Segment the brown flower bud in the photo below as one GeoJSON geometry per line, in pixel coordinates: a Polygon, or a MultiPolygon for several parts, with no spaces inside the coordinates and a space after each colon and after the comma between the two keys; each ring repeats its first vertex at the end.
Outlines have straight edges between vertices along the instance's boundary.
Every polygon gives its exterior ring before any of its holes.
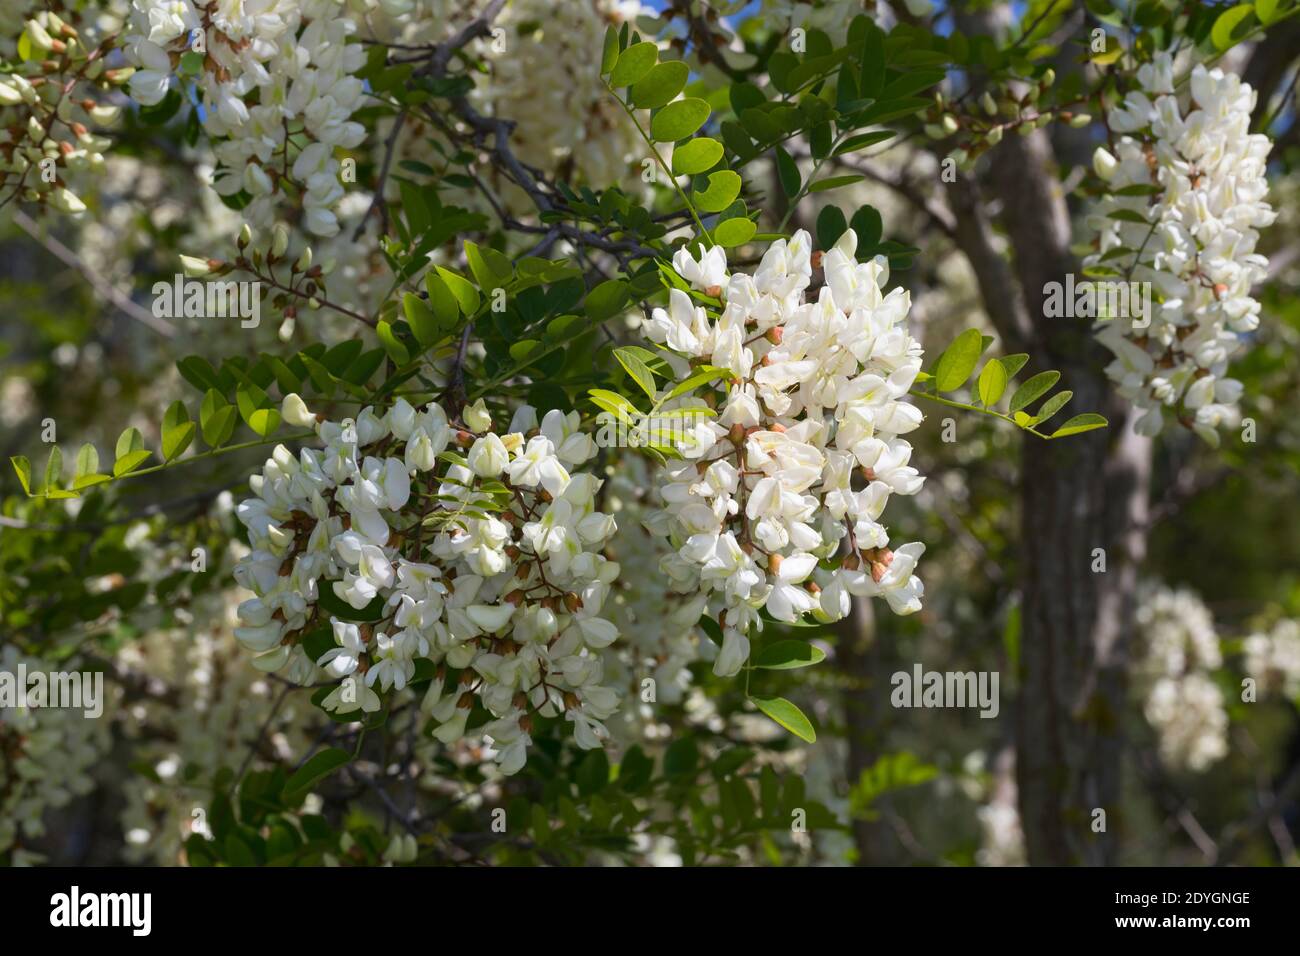
{"type": "Polygon", "coordinates": [[[768,330],[765,336],[768,341],[775,345],[780,345],[783,338],[783,326],[775,326],[768,330]]]}
{"type": "Polygon", "coordinates": [[[778,574],[784,558],[778,553],[773,552],[768,556],[768,568],[772,574],[778,574]]]}
{"type": "Polygon", "coordinates": [[[577,695],[570,691],[566,691],[563,695],[563,699],[566,711],[578,708],[581,703],[577,695]]]}
{"type": "Polygon", "coordinates": [[[467,691],[461,695],[457,703],[457,709],[468,709],[472,708],[474,701],[474,694],[467,691]]]}
{"type": "Polygon", "coordinates": [[[824,257],[824,252],[820,250],[812,251],[810,258],[810,264],[813,269],[817,269],[821,268],[824,257]]]}
{"type": "Polygon", "coordinates": [[[563,600],[566,609],[571,613],[575,613],[583,607],[583,602],[580,596],[573,592],[569,592],[564,595],[563,600]]]}

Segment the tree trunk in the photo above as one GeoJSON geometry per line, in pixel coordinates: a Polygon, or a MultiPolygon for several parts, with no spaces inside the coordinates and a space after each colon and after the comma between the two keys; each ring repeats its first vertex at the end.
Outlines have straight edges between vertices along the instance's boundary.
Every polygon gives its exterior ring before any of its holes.
{"type": "Polygon", "coordinates": [[[1019,724],[1016,765],[1022,821],[1031,864],[1108,864],[1116,861],[1126,652],[1132,625],[1137,566],[1145,551],[1145,514],[1151,443],[1130,432],[1123,407],[1109,400],[1111,390],[1103,369],[1107,358],[1092,336],[1090,318],[1046,317],[1043,306],[1048,283],[1063,283],[1068,272],[1079,276],[1078,262],[1070,251],[1070,216],[1058,182],[1050,141],[1042,131],[1004,141],[990,175],[995,193],[1002,199],[1002,219],[1013,244],[1014,270],[1031,326],[1026,344],[1034,364],[1026,372],[1057,368],[1077,410],[1103,410],[1111,420],[1110,428],[1055,442],[1025,436],[1021,479],[1023,587],[1019,724]],[[1106,810],[1105,832],[1101,826],[1096,810],[1106,810]]]}

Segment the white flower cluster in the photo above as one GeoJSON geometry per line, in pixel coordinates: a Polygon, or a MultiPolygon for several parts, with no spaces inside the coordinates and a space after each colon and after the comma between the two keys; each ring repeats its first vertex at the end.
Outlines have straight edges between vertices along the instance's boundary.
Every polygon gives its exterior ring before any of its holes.
{"type": "Polygon", "coordinates": [[[223,767],[236,774],[248,758],[250,769],[262,768],[270,756],[290,766],[308,748],[314,735],[306,731],[306,720],[321,714],[299,695],[290,695],[281,702],[269,679],[248,667],[242,650],[230,635],[235,622],[235,589],[205,593],[193,609],[203,624],[189,629],[156,629],[124,648],[120,659],[138,672],[163,681],[177,693],[175,702],[151,699],[140,700],[126,708],[128,734],[135,736],[133,762],[151,768],[152,774],[134,774],[124,785],[126,804],[120,816],[125,842],[124,853],[128,862],[178,865],[184,840],[193,832],[211,838],[205,810],[214,775],[223,767]]]}
{"type": "Polygon", "coordinates": [[[1143,653],[1136,670],[1135,688],[1142,696],[1145,717],[1158,734],[1161,758],[1172,767],[1201,771],[1227,754],[1228,719],[1222,693],[1208,672],[1222,665],[1219,641],[1211,614],[1194,591],[1153,588],[1142,595],[1136,618],[1143,637],[1143,653]]]}
{"type": "Polygon", "coordinates": [[[1300,619],[1281,619],[1267,632],[1257,632],[1247,637],[1243,644],[1246,675],[1257,680],[1262,690],[1273,693],[1280,693],[1293,700],[1300,699],[1300,619]]]}
{"type": "Polygon", "coordinates": [[[1219,427],[1234,427],[1240,420],[1241,383],[1226,376],[1229,362],[1259,321],[1259,304],[1249,292],[1266,274],[1267,259],[1255,252],[1259,229],[1272,223],[1276,215],[1266,201],[1265,163],[1272,144],[1266,136],[1248,132],[1256,93],[1236,75],[1196,65],[1184,95],[1175,90],[1172,59],[1166,53],[1138,69],[1139,86],[1108,114],[1109,128],[1118,136],[1113,153],[1098,147],[1093,165],[1110,190],[1087,220],[1097,235],[1097,251],[1084,262],[1089,266],[1102,266],[1134,282],[1150,282],[1155,293],[1151,316],[1114,317],[1099,323],[1098,340],[1116,356],[1107,369],[1122,395],[1143,412],[1135,427],[1144,435],[1160,432],[1166,407],[1211,445],[1217,445],[1219,427]]]}
{"type": "Polygon", "coordinates": [[[164,99],[185,56],[199,58],[192,77],[202,95],[203,123],[219,162],[214,187],[224,197],[244,191],[252,198],[242,214],[254,226],[270,226],[285,178],[300,191],[304,229],[318,236],[330,236],[340,231],[335,209],[344,194],[336,150],[354,148],[365,140],[366,127],[350,118],[363,101],[364,85],[354,74],[365,64],[364,47],[348,40],[357,30],[341,0],[265,0],[256,4],[230,3],[223,0],[132,0],[132,13],[123,45],[129,60],[138,67],[128,87],[139,103],[153,106],[164,99]]]}
{"type": "Polygon", "coordinates": [[[104,92],[125,82],[125,70],[105,70],[106,61],[97,43],[98,33],[93,24],[83,33],[77,11],[65,11],[66,21],[50,11],[35,12],[22,26],[21,43],[27,48],[29,63],[16,65],[13,71],[0,74],[0,202],[16,196],[25,202],[42,202],[59,212],[77,216],[88,207],[67,183],[70,175],[102,172],[105,153],[112,141],[95,131],[113,124],[121,114],[120,108],[104,101],[104,92]]]}
{"type": "Polygon", "coordinates": [[[510,144],[520,158],[552,175],[567,167],[570,179],[598,185],[623,182],[634,162],[638,166],[644,148],[632,123],[602,85],[599,58],[591,53],[601,49],[606,28],[635,20],[642,8],[637,0],[573,0],[558,4],[550,0],[510,0],[494,25],[503,32],[504,51],[497,52],[489,39],[481,44],[489,67],[487,75],[477,82],[470,99],[485,112],[514,121],[510,144]]]}
{"type": "MultiPolygon", "coordinates": [[[[679,704],[692,683],[688,666],[714,646],[697,638],[697,622],[706,608],[707,594],[683,595],[673,593],[664,580],[654,574],[622,575],[610,599],[609,611],[623,638],[618,669],[608,668],[611,678],[618,673],[632,703],[643,703],[643,680],[652,679],[655,703],[679,704]]],[[[606,480],[606,507],[617,520],[618,530],[607,549],[622,567],[655,568],[670,550],[665,539],[649,533],[643,522],[653,509],[653,478],[644,458],[629,456],[619,462],[606,480]]],[[[632,723],[637,717],[632,706],[624,708],[623,718],[632,723]]],[[[650,721],[653,711],[647,710],[638,716],[650,721]]],[[[637,732],[634,723],[628,734],[637,732]]]]}
{"type": "Polygon", "coordinates": [[[422,705],[439,725],[433,734],[446,744],[463,737],[476,700],[495,718],[474,731],[489,737],[503,773],[522,768],[535,716],[569,720],[578,746],[595,749],[608,732],[601,722],[616,710],[617,695],[603,684],[602,650],[617,638],[617,627],[599,615],[619,567],[598,553],[615,529],[615,521],[595,508],[599,479],[574,469],[595,455],[595,443],[578,429],[578,413],[548,412],[540,423],[531,407],[518,409],[506,433],[497,435],[481,398],[454,423],[436,403],[418,411],[402,399],[381,416],[368,406],[354,419],[318,421],[295,394],[283,402],[286,421],[315,428],[325,448],[301,450],[297,457],[281,445],[250,484],[256,496],[237,506],[254,550],[235,568],[236,579],[257,595],[240,606],[236,637],[255,654],[258,668],[306,674],[315,663],[343,682],[322,701],[336,712],[379,710],[379,691],[400,690],[417,678],[417,661],[429,661],[437,671],[422,705]],[[313,663],[302,647],[302,636],[328,624],[336,645],[313,663]],[[323,598],[341,611],[333,615],[318,603],[323,598]]]}
{"type": "MultiPolygon", "coordinates": [[[[45,813],[68,805],[75,797],[87,795],[95,786],[90,772],[110,746],[109,721],[106,716],[96,719],[87,717],[82,709],[61,707],[0,706],[0,855],[12,850],[11,861],[16,864],[40,862],[42,856],[22,848],[22,841],[41,838],[46,832],[45,813]]],[[[23,665],[27,674],[51,673],[59,669],[42,660],[24,655],[12,643],[0,648],[0,671],[16,676],[23,665]]]]}
{"type": "Polygon", "coordinates": [[[718,675],[735,675],[750,655],[748,633],[763,626],[762,610],[776,621],[793,622],[810,612],[827,621],[847,615],[852,596],[884,596],[896,614],[918,611],[924,586],[913,572],[925,545],[911,542],[891,551],[882,515],[891,494],[915,495],[925,480],[909,464],[912,448],[901,436],[919,426],[923,415],[904,398],[921,368],[922,350],[905,326],[911,298],[905,290],[880,291],[888,276],[888,260],[855,261],[856,235],[849,229],[829,252],[813,256],[809,234],[801,230],[791,240],[772,243],[754,275],[730,274],[722,247],[714,247],[697,260],[683,249],[673,258],[676,269],[694,288],[725,303],[716,320],[684,290],[673,288],[668,309],[655,309],[645,332],[669,349],[674,369],[683,380],[705,363],[727,376],[715,420],[702,398],[680,400],[680,407],[701,409],[689,434],[677,444],[684,460],[669,463],[661,495],[666,507],[649,522],[652,531],[669,539],[675,551],[660,564],[677,591],[710,593],[711,610],[720,611],[725,642],[713,668],[718,675]],[[825,278],[814,301],[804,301],[816,267],[825,278]]]}

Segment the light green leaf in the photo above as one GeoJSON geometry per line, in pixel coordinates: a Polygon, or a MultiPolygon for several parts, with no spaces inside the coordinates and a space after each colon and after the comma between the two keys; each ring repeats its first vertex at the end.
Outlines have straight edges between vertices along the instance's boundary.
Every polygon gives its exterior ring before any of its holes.
{"type": "Polygon", "coordinates": [[[427,349],[441,338],[438,321],[430,305],[417,295],[408,292],[403,294],[403,309],[408,322],[418,342],[427,349]]]}
{"type": "Polygon", "coordinates": [[[977,329],[967,329],[959,335],[940,357],[934,373],[936,389],[940,392],[951,392],[963,386],[975,368],[983,348],[982,334],[977,329]]]}
{"type": "Polygon", "coordinates": [[[698,137],[674,148],[671,164],[674,175],[692,175],[703,172],[713,167],[725,152],[722,143],[708,137],[698,137]]]}
{"type": "Polygon", "coordinates": [[[978,379],[978,390],[980,401],[987,407],[991,407],[996,404],[1005,391],[1009,379],[1005,366],[1001,360],[994,359],[987,362],[978,379]]]}
{"type": "Polygon", "coordinates": [[[615,349],[614,353],[617,359],[629,375],[653,402],[656,396],[657,390],[653,374],[643,360],[629,347],[615,349]]]}
{"type": "Polygon", "coordinates": [[[1035,417],[1039,423],[1046,421],[1058,412],[1069,402],[1073,394],[1071,390],[1064,390],[1047,399],[1039,409],[1035,417]]]}
{"type": "Polygon", "coordinates": [[[740,217],[724,221],[715,227],[713,233],[715,241],[721,246],[730,248],[740,245],[748,241],[755,235],[757,228],[754,222],[746,218],[740,217]]]}
{"type": "Polygon", "coordinates": [[[694,201],[698,208],[706,212],[721,212],[731,204],[739,193],[742,185],[741,177],[732,170],[725,169],[710,173],[707,188],[702,192],[695,192],[694,201]]]}
{"type": "Polygon", "coordinates": [[[58,445],[53,445],[50,450],[45,471],[45,489],[47,494],[59,488],[62,482],[62,469],[63,461],[62,452],[58,445]]]}
{"type": "Polygon", "coordinates": [[[658,142],[675,142],[690,136],[706,122],[711,112],[709,105],[705,100],[691,97],[672,102],[654,114],[651,123],[651,137],[658,142]]]}
{"type": "Polygon", "coordinates": [[[630,100],[634,107],[644,109],[657,109],[671,102],[685,87],[689,74],[689,68],[685,62],[678,60],[657,63],[644,77],[633,85],[630,91],[630,100]]]}
{"type": "Polygon", "coordinates": [[[196,432],[196,428],[190,419],[188,411],[182,402],[176,401],[169,406],[164,416],[162,426],[162,450],[164,462],[169,462],[178,457],[191,443],[196,432]]]}
{"type": "Polygon", "coordinates": [[[1053,387],[1060,378],[1060,373],[1056,371],[1045,371],[1030,378],[1019,387],[1012,396],[1009,408],[1012,413],[1023,409],[1043,395],[1053,387]]]}
{"type": "Polygon", "coordinates": [[[76,457],[74,477],[78,479],[86,475],[96,473],[99,465],[99,457],[97,449],[92,443],[84,443],[80,449],[76,457]]]}
{"type": "Polygon", "coordinates": [[[1226,10],[1218,16],[1211,30],[1210,36],[1215,49],[1221,52],[1227,50],[1238,42],[1246,31],[1238,29],[1246,19],[1253,14],[1254,10],[1252,3],[1242,3],[1226,10]]]}
{"type": "Polygon", "coordinates": [[[1000,360],[1006,372],[1008,379],[1013,378],[1016,374],[1027,362],[1029,357],[1027,353],[1016,353],[1002,357],[1000,360]]]}
{"type": "Polygon", "coordinates": [[[24,456],[11,456],[10,461],[22,487],[26,495],[31,496],[31,468],[30,461],[24,456]]]}
{"type": "Polygon", "coordinates": [[[429,296],[428,301],[439,328],[446,331],[456,328],[460,318],[460,304],[449,286],[436,272],[431,270],[425,275],[425,286],[429,296]]]}
{"type": "Polygon", "coordinates": [[[451,290],[456,298],[462,312],[467,316],[472,315],[476,312],[479,302],[479,295],[474,286],[466,278],[451,270],[437,265],[436,270],[438,275],[451,290]]]}
{"type": "Polygon", "coordinates": [[[1083,413],[1069,419],[1059,428],[1051,434],[1050,438],[1058,438],[1085,432],[1100,428],[1106,427],[1108,423],[1105,417],[1095,413],[1083,413]]]}
{"type": "Polygon", "coordinates": [[[750,698],[759,710],[794,735],[809,743],[816,742],[816,733],[810,721],[796,705],[784,698],[750,698]]]}
{"type": "Polygon", "coordinates": [[[263,408],[255,411],[249,416],[248,423],[251,429],[262,437],[268,437],[277,430],[281,422],[281,416],[277,410],[269,408],[263,408]]]}
{"type": "Polygon", "coordinates": [[[129,427],[120,434],[115,447],[115,458],[121,458],[128,453],[138,451],[144,447],[143,438],[139,430],[133,427],[129,427]]]}
{"type": "Polygon", "coordinates": [[[612,25],[607,28],[604,38],[601,65],[601,76],[607,75],[613,67],[618,58],[619,52],[618,29],[612,25]]]}
{"type": "Polygon", "coordinates": [[[658,48],[654,42],[644,41],[630,46],[618,56],[610,74],[609,83],[611,87],[618,88],[632,85],[648,74],[658,59],[658,48]]]}
{"type": "Polygon", "coordinates": [[[151,453],[146,449],[137,449],[117,458],[113,468],[113,477],[121,477],[134,471],[146,460],[150,457],[151,453]]]}

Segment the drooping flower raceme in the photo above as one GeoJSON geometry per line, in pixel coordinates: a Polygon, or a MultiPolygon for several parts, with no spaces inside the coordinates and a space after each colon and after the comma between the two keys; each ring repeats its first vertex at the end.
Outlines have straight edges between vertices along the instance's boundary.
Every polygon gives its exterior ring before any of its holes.
{"type": "Polygon", "coordinates": [[[1135,671],[1135,691],[1141,695],[1144,715],[1158,736],[1161,758],[1170,766],[1200,772],[1227,754],[1228,718],[1222,694],[1209,672],[1221,666],[1222,657],[1212,615],[1198,596],[1190,590],[1147,587],[1140,596],[1137,619],[1142,638],[1142,652],[1135,671]]]}
{"type": "Polygon", "coordinates": [[[334,208],[344,196],[335,149],[357,147],[365,138],[365,127],[351,118],[365,96],[362,81],[354,75],[365,63],[364,47],[350,40],[357,28],[340,0],[269,0],[256,4],[234,4],[213,0],[132,0],[132,13],[123,46],[136,71],[128,84],[133,97],[144,106],[161,103],[178,75],[192,76],[203,98],[203,123],[219,162],[213,185],[223,197],[245,192],[251,199],[242,214],[254,226],[268,227],[274,219],[276,196],[285,194],[280,179],[290,180],[301,194],[304,228],[317,236],[331,236],[340,230],[334,208]]]}
{"type": "Polygon", "coordinates": [[[666,507],[647,523],[674,547],[660,565],[679,592],[706,591],[725,637],[713,670],[722,676],[736,673],[749,656],[749,633],[762,628],[764,618],[791,623],[810,613],[825,621],[847,615],[851,596],[883,596],[896,614],[918,611],[924,586],[913,572],[925,546],[912,542],[892,550],[882,516],[891,494],[916,494],[924,480],[909,463],[913,448],[900,436],[918,427],[923,415],[905,397],[921,367],[922,351],[905,326],[911,298],[905,290],[880,291],[889,276],[886,258],[856,262],[856,236],[851,229],[818,262],[824,280],[812,301],[804,301],[816,269],[808,233],[772,244],[754,275],[728,274],[724,252],[716,246],[697,259],[684,249],[673,258],[676,269],[696,291],[721,302],[717,317],[682,288],[671,289],[668,309],[655,309],[645,332],[665,347],[679,378],[713,375],[716,418],[703,398],[675,397],[663,407],[698,412],[675,445],[684,460],[669,462],[661,494],[666,507]]]}
{"type": "Polygon", "coordinates": [[[1259,323],[1259,305],[1249,292],[1266,274],[1267,260],[1255,251],[1259,229],[1272,223],[1276,215],[1266,201],[1265,163],[1272,144],[1266,136],[1248,132],[1256,93],[1233,74],[1196,65],[1184,90],[1175,91],[1171,57],[1164,53],[1138,71],[1139,86],[1108,114],[1109,127],[1118,136],[1114,153],[1098,148],[1093,165],[1110,190],[1087,220],[1097,235],[1097,251],[1085,261],[1092,270],[1128,281],[1152,283],[1154,303],[1149,316],[1117,316],[1098,324],[1098,339],[1116,356],[1107,369],[1119,392],[1142,412],[1136,426],[1142,434],[1155,435],[1162,429],[1165,408],[1210,444],[1218,445],[1218,427],[1234,427],[1239,421],[1240,382],[1227,377],[1228,363],[1259,323]]]}
{"type": "Polygon", "coordinates": [[[1267,693],[1280,693],[1293,700],[1300,699],[1300,621],[1293,618],[1285,618],[1276,622],[1268,632],[1256,632],[1245,638],[1243,645],[1246,675],[1258,681],[1261,690],[1267,693]]]}
{"type": "Polygon", "coordinates": [[[534,720],[562,718],[572,724],[574,739],[584,750],[600,746],[618,698],[603,682],[601,651],[615,640],[618,629],[600,613],[619,566],[599,553],[616,524],[595,506],[600,480],[576,469],[595,453],[594,441],[578,430],[578,413],[549,412],[539,423],[531,407],[518,409],[507,431],[497,435],[482,401],[463,410],[463,423],[453,422],[436,403],[419,411],[401,399],[383,415],[367,407],[354,419],[317,422],[296,395],[285,399],[285,420],[314,426],[324,446],[294,455],[281,445],[251,483],[255,496],[237,507],[254,550],[236,569],[236,578],[256,596],[240,605],[237,636],[264,670],[286,669],[300,680],[318,665],[340,683],[321,703],[338,713],[378,711],[386,693],[432,677],[423,705],[437,724],[434,735],[447,744],[462,738],[477,703],[488,718],[472,732],[488,736],[502,771],[512,774],[523,766],[534,720]]]}

